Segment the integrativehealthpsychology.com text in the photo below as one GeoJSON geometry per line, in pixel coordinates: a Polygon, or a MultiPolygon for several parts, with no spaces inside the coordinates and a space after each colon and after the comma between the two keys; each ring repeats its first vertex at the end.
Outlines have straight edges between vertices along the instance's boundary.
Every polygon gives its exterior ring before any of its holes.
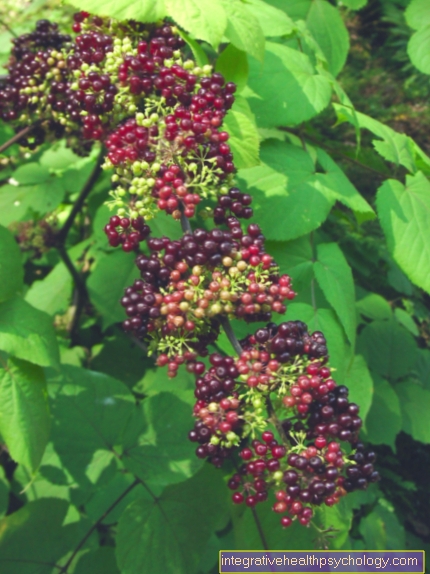
{"type": "Polygon", "coordinates": [[[272,551],[220,551],[219,562],[219,573],[243,572],[266,573],[296,573],[335,572],[339,574],[348,573],[360,573],[383,572],[387,574],[408,573],[423,574],[425,570],[425,551],[272,551]]]}

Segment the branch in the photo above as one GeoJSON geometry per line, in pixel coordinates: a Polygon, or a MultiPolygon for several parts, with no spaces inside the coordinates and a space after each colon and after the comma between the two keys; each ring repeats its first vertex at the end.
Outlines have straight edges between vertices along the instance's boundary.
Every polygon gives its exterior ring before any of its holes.
{"type": "Polygon", "coordinates": [[[69,272],[72,277],[76,287],[82,294],[86,293],[86,289],[85,285],[81,276],[78,272],[66,250],[64,245],[60,244],[57,249],[62,260],[67,268],[69,272]]]}
{"type": "Polygon", "coordinates": [[[100,153],[95,165],[89,177],[81,191],[72,209],[63,226],[57,236],[57,240],[60,244],[64,244],[67,236],[74,222],[76,215],[80,212],[87,197],[91,191],[101,172],[101,167],[104,155],[103,150],[100,153]]]}
{"type": "Polygon", "coordinates": [[[0,146],[0,153],[2,153],[11,146],[24,136],[28,134],[35,126],[36,128],[36,123],[33,124],[24,128],[16,134],[6,142],[0,146]]]}
{"type": "Polygon", "coordinates": [[[72,209],[63,226],[56,236],[57,249],[61,258],[68,270],[74,282],[77,294],[76,307],[69,330],[72,344],[75,342],[76,334],[80,316],[83,310],[85,301],[88,299],[88,295],[84,279],[78,271],[69,256],[65,247],[65,243],[69,232],[77,215],[81,210],[86,199],[91,191],[99,176],[101,171],[101,166],[103,159],[103,149],[101,151],[94,167],[89,177],[85,183],[72,209]]]}
{"type": "Polygon", "coordinates": [[[111,505],[99,518],[91,527],[84,536],[78,544],[67,561],[65,565],[60,570],[59,574],[66,574],[71,564],[79,551],[84,545],[93,532],[96,530],[101,523],[112,511],[137,485],[142,483],[138,478],[111,504],[111,505]]]}

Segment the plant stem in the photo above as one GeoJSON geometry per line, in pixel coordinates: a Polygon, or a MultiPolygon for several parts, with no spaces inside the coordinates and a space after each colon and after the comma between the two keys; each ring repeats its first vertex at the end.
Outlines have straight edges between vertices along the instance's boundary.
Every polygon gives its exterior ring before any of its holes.
{"type": "Polygon", "coordinates": [[[227,317],[225,316],[220,316],[219,321],[225,332],[231,344],[235,351],[239,356],[242,354],[243,350],[235,334],[227,317]]]}
{"type": "Polygon", "coordinates": [[[36,123],[22,129],[6,142],[0,146],[0,153],[2,153],[11,146],[24,136],[28,134],[36,125],[36,123]]]}
{"type": "Polygon", "coordinates": [[[141,480],[137,479],[111,504],[111,505],[99,518],[91,527],[84,536],[78,544],[65,564],[61,569],[59,574],[66,574],[75,557],[80,550],[91,535],[97,528],[101,523],[114,509],[137,485],[141,484],[141,480]]]}
{"type": "MultiPolygon", "coordinates": [[[[317,309],[315,291],[315,280],[314,275],[311,280],[311,297],[312,305],[315,312],[317,309]]],[[[310,242],[312,254],[312,263],[316,263],[317,259],[314,242],[314,233],[313,230],[310,234],[310,242]]]]}
{"type": "Polygon", "coordinates": [[[0,25],[4,27],[12,36],[16,38],[17,36],[17,35],[9,25],[2,19],[0,19],[0,25]]]}
{"type": "Polygon", "coordinates": [[[266,405],[269,416],[272,423],[273,423],[279,434],[285,447],[290,448],[291,446],[286,434],[283,428],[282,424],[277,416],[271,400],[269,395],[267,395],[266,400],[266,405]]]}
{"type": "Polygon", "coordinates": [[[261,539],[263,547],[265,550],[269,550],[269,547],[259,518],[256,511],[255,507],[251,507],[251,509],[255,523],[261,539]]]}
{"type": "Polygon", "coordinates": [[[84,279],[76,268],[68,254],[65,245],[67,237],[77,215],[81,210],[85,201],[95,184],[100,174],[103,157],[103,150],[102,150],[90,175],[84,185],[72,209],[63,226],[57,235],[57,249],[61,258],[73,279],[76,291],[76,308],[69,328],[72,347],[76,342],[76,338],[79,321],[80,316],[84,308],[85,302],[88,298],[88,295],[84,279]]]}
{"type": "Polygon", "coordinates": [[[101,167],[104,155],[102,150],[90,175],[80,193],[72,209],[63,226],[57,236],[58,243],[64,243],[67,236],[74,222],[76,215],[80,212],[87,197],[91,191],[101,172],[101,167]]]}
{"type": "Polygon", "coordinates": [[[304,138],[326,150],[331,154],[336,155],[360,167],[361,168],[379,176],[381,178],[386,178],[390,176],[361,162],[353,158],[342,152],[331,147],[326,145],[317,138],[309,134],[304,133],[300,130],[284,127],[280,127],[279,129],[286,132],[299,137],[303,146],[304,138]]]}
{"type": "Polygon", "coordinates": [[[69,272],[72,277],[76,287],[82,294],[86,294],[86,289],[85,285],[81,276],[78,272],[66,250],[64,245],[62,244],[57,247],[57,249],[59,254],[62,260],[69,272]]]}

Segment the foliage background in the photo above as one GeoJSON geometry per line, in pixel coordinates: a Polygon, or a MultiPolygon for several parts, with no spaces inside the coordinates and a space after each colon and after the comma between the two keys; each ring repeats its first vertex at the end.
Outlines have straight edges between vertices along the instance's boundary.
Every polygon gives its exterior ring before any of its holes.
{"type": "MultiPolygon", "coordinates": [[[[320,511],[317,522],[322,530],[333,526],[331,549],[427,549],[430,541],[428,471],[430,467],[430,182],[429,134],[430,6],[426,0],[345,0],[337,3],[324,0],[143,0],[135,4],[124,0],[72,0],[75,7],[114,17],[153,21],[167,14],[183,28],[190,50],[200,65],[208,61],[239,86],[239,96],[227,119],[241,189],[254,195],[255,215],[283,272],[291,274],[298,296],[288,309],[287,320],[300,319],[326,334],[337,381],[348,385],[364,419],[363,438],[377,450],[381,482],[367,491],[351,494],[336,507],[320,511]]],[[[101,173],[67,235],[56,236],[93,171],[99,149],[88,158],[77,157],[60,142],[29,154],[14,145],[0,159],[0,444],[0,573],[5,574],[102,574],[165,572],[200,574],[216,572],[218,549],[257,549],[263,546],[250,510],[231,506],[225,475],[196,459],[186,436],[192,424],[192,378],[183,372],[172,382],[146,358],[141,348],[121,331],[122,310],[117,300],[134,276],[133,255],[110,249],[102,229],[108,218],[109,176],[101,173]],[[45,234],[42,222],[48,222],[55,235],[45,234]]],[[[37,0],[31,3],[3,2],[0,15],[0,60],[6,64],[11,36],[30,30],[38,18],[47,17],[69,29],[73,6],[37,0]]],[[[283,531],[268,504],[257,509],[270,549],[304,549],[318,546],[322,532],[297,526],[283,531]]],[[[179,224],[161,216],[154,221],[155,232],[180,237],[179,224]]],[[[0,125],[0,145],[14,134],[8,126],[0,125]]],[[[222,335],[218,346],[231,353],[227,338],[222,335]]],[[[245,335],[247,327],[236,321],[235,333],[245,335]]]]}

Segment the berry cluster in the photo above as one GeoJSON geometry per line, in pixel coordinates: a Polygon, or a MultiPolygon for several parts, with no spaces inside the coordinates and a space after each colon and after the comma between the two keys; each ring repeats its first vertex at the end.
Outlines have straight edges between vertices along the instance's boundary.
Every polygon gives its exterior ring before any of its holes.
{"type": "Polygon", "coordinates": [[[290,321],[279,325],[269,324],[241,342],[243,352],[236,359],[215,354],[209,357],[210,366],[207,370],[203,362],[190,362],[187,369],[196,376],[194,416],[198,419],[188,437],[199,444],[195,454],[220,467],[226,457],[237,457],[238,470],[227,484],[234,492],[231,498],[235,504],[243,503],[252,507],[269,499],[271,490],[274,494],[273,510],[281,515],[281,525],[287,527],[295,520],[306,526],[312,518],[315,508],[322,505],[333,506],[348,492],[366,487],[380,478],[373,466],[375,452],[365,452],[364,447],[358,440],[358,433],[362,423],[357,405],[348,401],[348,389],[331,378],[325,339],[321,332],[309,333],[306,324],[300,321],[290,321]],[[269,426],[277,421],[277,439],[269,426]],[[255,437],[260,433],[261,439],[255,437]]]}
{"type": "MultiPolygon", "coordinates": [[[[264,252],[264,239],[258,226],[254,224],[248,225],[248,234],[244,234],[237,219],[229,217],[229,231],[216,228],[211,231],[197,229],[191,234],[185,234],[179,241],[173,241],[168,238],[149,238],[147,242],[151,255],[138,255],[136,262],[141,274],[142,281],[134,282],[132,300],[127,293],[121,302],[129,318],[123,323],[126,330],[155,343],[153,348],[166,353],[169,359],[180,356],[189,348],[202,350],[202,341],[212,341],[219,328],[217,318],[221,315],[241,318],[249,322],[270,319],[272,312],[285,312],[285,301],[293,298],[295,294],[291,287],[291,279],[286,275],[280,276],[271,256],[264,252]]],[[[106,232],[112,233],[110,224],[106,232]]]]}
{"type": "Polygon", "coordinates": [[[57,112],[64,109],[64,97],[67,84],[67,73],[62,50],[71,40],[70,36],[59,32],[58,25],[45,20],[39,20],[36,24],[36,28],[34,32],[22,35],[12,40],[13,47],[7,68],[9,72],[4,86],[0,91],[0,118],[5,121],[19,121],[23,123],[37,123],[37,128],[33,130],[31,137],[23,138],[19,143],[33,149],[43,142],[47,131],[53,132],[56,138],[62,137],[64,132],[60,123],[57,112]],[[47,120],[46,125],[42,126],[40,122],[41,118],[47,120]]]}
{"type": "Polygon", "coordinates": [[[108,224],[105,226],[104,230],[112,247],[116,247],[120,245],[125,252],[129,252],[139,247],[140,242],[144,241],[148,236],[150,232],[150,228],[145,224],[144,219],[140,217],[131,221],[127,218],[121,218],[118,216],[112,216],[108,224]]]}
{"type": "Polygon", "coordinates": [[[195,425],[188,438],[197,444],[196,455],[219,467],[230,457],[238,469],[228,483],[234,503],[253,507],[274,497],[272,509],[281,515],[281,525],[287,527],[295,520],[306,526],[319,505],[334,506],[345,493],[366,487],[380,478],[373,465],[375,453],[366,452],[358,437],[361,426],[358,405],[349,401],[347,388],[332,379],[325,336],[319,331],[311,333],[302,321],[270,323],[234,345],[240,356],[235,358],[211,353],[208,366],[198,357],[206,357],[229,317],[251,322],[271,320],[273,313],[285,314],[287,301],[295,297],[289,275],[281,275],[274,259],[265,252],[265,240],[258,225],[250,222],[245,232],[240,221],[252,218],[252,197],[232,185],[235,169],[228,133],[221,128],[227,111],[233,106],[235,87],[209,66],[200,67],[183,57],[184,42],[176,28],[168,23],[148,25],[132,21],[117,22],[79,11],[74,17],[75,40],[60,33],[54,23],[39,21],[34,32],[15,39],[5,87],[0,92],[0,118],[14,122],[16,130],[39,121],[20,143],[34,150],[47,136],[64,137],[76,151],[85,155],[97,139],[108,149],[104,167],[113,171],[110,206],[116,211],[104,228],[110,245],[136,254],[136,264],[140,274],[121,299],[127,317],[123,324],[124,330],[149,344],[148,354],[157,354],[157,366],[167,366],[168,376],[174,377],[182,364],[195,376],[195,425]],[[181,221],[186,230],[181,240],[151,236],[147,222],[161,210],[181,221]],[[190,230],[187,222],[203,199],[214,202],[205,209],[212,219],[207,229],[190,230]]]}
{"type": "Polygon", "coordinates": [[[56,220],[52,218],[48,221],[43,219],[39,221],[28,221],[16,222],[9,226],[22,252],[30,252],[32,259],[38,259],[51,248],[56,245],[56,237],[57,233],[56,226],[56,220]]]}
{"type": "Polygon", "coordinates": [[[252,197],[248,194],[241,193],[239,189],[235,187],[231,187],[225,195],[221,195],[218,199],[218,204],[213,213],[214,221],[216,225],[227,223],[229,217],[233,216],[234,217],[248,219],[252,217],[253,211],[250,206],[252,202],[252,197]]]}

